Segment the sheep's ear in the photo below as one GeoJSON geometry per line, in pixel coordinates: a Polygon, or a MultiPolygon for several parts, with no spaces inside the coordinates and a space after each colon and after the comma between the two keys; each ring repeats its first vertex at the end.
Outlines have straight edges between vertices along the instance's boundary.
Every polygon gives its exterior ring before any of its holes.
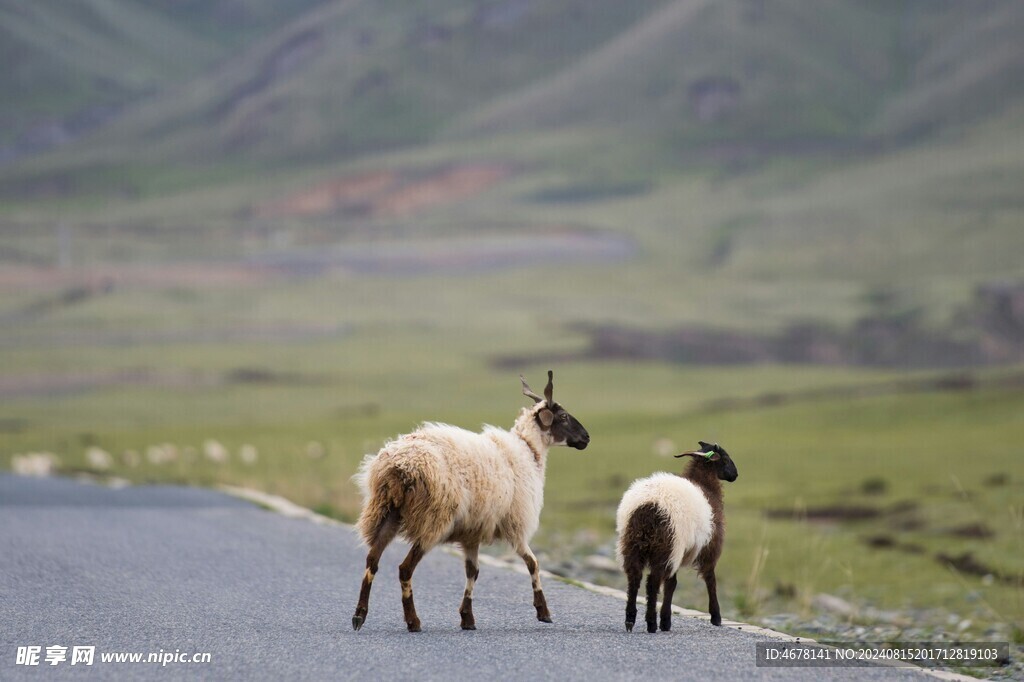
{"type": "Polygon", "coordinates": [[[721,459],[721,455],[716,451],[714,451],[709,454],[705,453],[706,458],[710,461],[718,461],[721,459]]]}
{"type": "Polygon", "coordinates": [[[699,456],[703,457],[705,453],[698,451],[691,451],[682,453],[673,456],[676,458],[680,458],[688,456],[695,456],[693,457],[699,456]]]}
{"type": "Polygon", "coordinates": [[[554,415],[552,411],[548,409],[543,409],[538,412],[538,419],[545,429],[550,428],[554,420],[554,415]]]}

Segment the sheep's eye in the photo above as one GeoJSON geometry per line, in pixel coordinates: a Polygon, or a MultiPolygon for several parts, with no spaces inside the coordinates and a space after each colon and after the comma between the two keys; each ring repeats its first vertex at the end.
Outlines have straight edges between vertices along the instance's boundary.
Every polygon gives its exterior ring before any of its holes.
{"type": "Polygon", "coordinates": [[[562,421],[567,422],[568,422],[568,414],[564,413],[561,416],[562,421]]]}

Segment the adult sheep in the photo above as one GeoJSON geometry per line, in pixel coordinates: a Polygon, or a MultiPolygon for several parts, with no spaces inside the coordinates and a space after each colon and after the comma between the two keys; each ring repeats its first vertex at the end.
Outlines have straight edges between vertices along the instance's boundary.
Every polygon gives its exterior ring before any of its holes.
{"type": "Polygon", "coordinates": [[[472,591],[479,572],[478,553],[480,545],[504,539],[524,561],[531,576],[538,621],[552,622],[541,586],[538,563],[527,542],[537,530],[542,505],[547,452],[551,446],[564,445],[581,450],[587,447],[590,437],[581,423],[553,400],[553,374],[550,370],[543,398],[532,391],[521,376],[523,393],[534,400],[534,406],[523,409],[509,431],[486,425],[480,434],[445,424],[429,423],[388,443],[376,454],[367,456],[355,477],[365,500],[356,528],[369,548],[359,599],[352,621],[354,630],[359,630],[367,617],[369,595],[381,554],[397,534],[413,545],[399,568],[405,622],[410,633],[420,631],[421,624],[415,610],[411,581],[416,565],[431,548],[441,543],[460,543],[465,556],[466,588],[460,611],[462,629],[473,630],[472,591]]]}

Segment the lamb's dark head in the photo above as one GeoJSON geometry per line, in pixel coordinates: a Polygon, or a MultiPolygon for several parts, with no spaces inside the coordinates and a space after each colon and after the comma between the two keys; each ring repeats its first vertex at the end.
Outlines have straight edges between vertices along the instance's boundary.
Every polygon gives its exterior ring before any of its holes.
{"type": "Polygon", "coordinates": [[[678,458],[691,455],[696,461],[698,466],[710,467],[714,469],[719,479],[729,482],[735,481],[738,476],[737,468],[726,450],[717,443],[709,443],[702,441],[698,441],[701,449],[674,455],[678,458]]]}
{"type": "Polygon", "coordinates": [[[544,390],[544,397],[539,396],[530,389],[524,378],[520,375],[524,395],[533,399],[536,405],[533,411],[533,417],[541,430],[550,434],[554,445],[565,445],[581,450],[585,449],[589,443],[590,439],[588,432],[579,421],[553,400],[553,372],[549,369],[547,385],[544,390]]]}

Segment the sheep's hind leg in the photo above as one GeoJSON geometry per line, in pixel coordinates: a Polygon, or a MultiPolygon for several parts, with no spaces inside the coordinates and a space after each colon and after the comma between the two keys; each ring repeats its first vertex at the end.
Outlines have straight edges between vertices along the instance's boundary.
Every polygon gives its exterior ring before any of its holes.
{"type": "Polygon", "coordinates": [[[472,595],[475,583],[479,575],[478,550],[479,545],[464,545],[463,550],[465,557],[465,568],[467,581],[463,600],[459,611],[461,618],[461,629],[466,630],[475,630],[475,620],[472,608],[472,595]]]}
{"type": "Polygon", "coordinates": [[[399,568],[399,575],[402,592],[402,601],[405,620],[409,632],[420,632],[421,624],[416,612],[413,597],[411,578],[416,567],[426,552],[420,545],[414,544],[399,568]]]}
{"type": "Polygon", "coordinates": [[[661,588],[664,576],[662,571],[656,570],[652,567],[647,579],[647,601],[645,618],[648,632],[653,633],[657,632],[657,600],[658,594],[661,588]]]}
{"type": "Polygon", "coordinates": [[[366,559],[366,566],[356,609],[352,621],[353,628],[358,631],[362,626],[368,613],[368,602],[373,580],[379,568],[379,560],[384,550],[396,535],[399,524],[398,512],[393,509],[378,527],[366,559]]]}
{"type": "Polygon", "coordinates": [[[539,573],[539,566],[535,556],[532,551],[528,546],[524,545],[518,552],[520,556],[523,560],[530,574],[533,588],[534,598],[534,604],[536,611],[538,620],[542,622],[549,623],[553,622],[552,618],[550,614],[542,588],[539,573]]]}
{"type": "Polygon", "coordinates": [[[677,574],[672,574],[665,579],[663,601],[661,609],[660,622],[660,629],[663,631],[669,631],[671,627],[672,604],[673,594],[677,584],[677,574]]]}
{"type": "Polygon", "coordinates": [[[642,581],[643,569],[636,566],[628,566],[626,570],[628,586],[627,591],[627,599],[625,625],[627,632],[632,632],[636,620],[637,612],[636,600],[640,586],[642,581]]]}

